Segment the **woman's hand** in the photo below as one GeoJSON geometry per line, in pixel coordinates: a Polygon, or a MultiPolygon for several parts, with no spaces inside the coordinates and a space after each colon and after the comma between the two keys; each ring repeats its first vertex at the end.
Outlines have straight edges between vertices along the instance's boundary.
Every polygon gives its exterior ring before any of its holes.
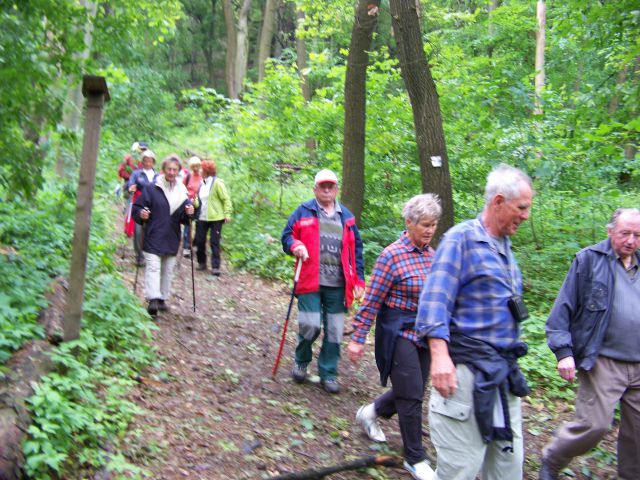
{"type": "Polygon", "coordinates": [[[364,344],[361,344],[353,340],[351,340],[346,349],[348,357],[352,362],[357,363],[362,357],[364,353],[364,344]]]}

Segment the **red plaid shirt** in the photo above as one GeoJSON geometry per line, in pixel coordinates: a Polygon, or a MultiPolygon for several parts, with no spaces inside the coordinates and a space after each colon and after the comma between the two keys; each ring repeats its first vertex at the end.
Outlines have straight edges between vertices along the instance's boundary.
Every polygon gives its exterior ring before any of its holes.
{"type": "MultiPolygon", "coordinates": [[[[400,238],[385,248],[376,261],[363,303],[354,318],[353,323],[354,332],[351,338],[356,342],[363,343],[383,304],[390,308],[413,312],[417,312],[419,297],[427,275],[431,268],[434,251],[431,247],[420,249],[412,243],[405,231],[400,238]]],[[[401,330],[400,336],[417,343],[417,338],[414,328],[401,330]]]]}

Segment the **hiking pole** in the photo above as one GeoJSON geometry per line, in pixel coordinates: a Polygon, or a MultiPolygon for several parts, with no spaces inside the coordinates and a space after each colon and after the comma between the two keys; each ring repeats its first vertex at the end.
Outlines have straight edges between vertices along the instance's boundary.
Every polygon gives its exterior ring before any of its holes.
{"type": "Polygon", "coordinates": [[[196,301],[195,286],[194,274],[193,251],[193,232],[192,227],[193,223],[191,218],[189,218],[189,235],[190,257],[191,269],[192,287],[193,307],[193,311],[196,312],[196,301]]]}
{"type": "Polygon", "coordinates": [[[293,286],[287,313],[284,325],[278,353],[273,367],[272,373],[272,377],[274,380],[280,362],[283,350],[285,339],[287,329],[295,293],[295,291],[298,281],[302,264],[302,261],[298,258],[297,260],[293,286]]]}

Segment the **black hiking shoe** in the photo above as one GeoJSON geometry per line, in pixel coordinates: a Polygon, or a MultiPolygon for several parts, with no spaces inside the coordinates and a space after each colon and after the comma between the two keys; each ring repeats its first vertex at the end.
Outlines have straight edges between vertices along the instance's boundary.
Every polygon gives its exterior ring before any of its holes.
{"type": "Polygon", "coordinates": [[[332,394],[338,394],[340,391],[340,386],[338,382],[335,378],[333,378],[329,379],[321,380],[321,384],[324,390],[329,393],[332,394]]]}
{"type": "Polygon", "coordinates": [[[198,263],[196,270],[201,271],[205,271],[207,269],[206,264],[202,263],[198,263]]]}
{"type": "Polygon", "coordinates": [[[147,310],[150,315],[152,316],[156,316],[159,309],[159,303],[158,299],[151,299],[148,304],[147,310]]]}
{"type": "Polygon", "coordinates": [[[295,362],[291,372],[291,375],[293,379],[296,383],[302,383],[305,381],[307,373],[307,366],[300,366],[300,365],[296,363],[295,362]]]}
{"type": "Polygon", "coordinates": [[[216,276],[220,276],[221,274],[221,270],[218,268],[212,268],[211,273],[211,275],[216,276]]]}
{"type": "Polygon", "coordinates": [[[159,299],[158,302],[158,309],[160,312],[164,312],[168,311],[168,307],[163,299],[159,299]]]}

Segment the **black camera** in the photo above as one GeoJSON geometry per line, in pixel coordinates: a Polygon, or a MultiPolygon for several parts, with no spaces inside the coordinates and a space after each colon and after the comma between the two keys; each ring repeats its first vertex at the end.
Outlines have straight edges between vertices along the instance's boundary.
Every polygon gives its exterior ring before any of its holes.
{"type": "Polygon", "coordinates": [[[519,323],[523,321],[529,317],[529,313],[522,296],[518,295],[513,295],[508,301],[508,306],[511,313],[517,323],[519,323]]]}

